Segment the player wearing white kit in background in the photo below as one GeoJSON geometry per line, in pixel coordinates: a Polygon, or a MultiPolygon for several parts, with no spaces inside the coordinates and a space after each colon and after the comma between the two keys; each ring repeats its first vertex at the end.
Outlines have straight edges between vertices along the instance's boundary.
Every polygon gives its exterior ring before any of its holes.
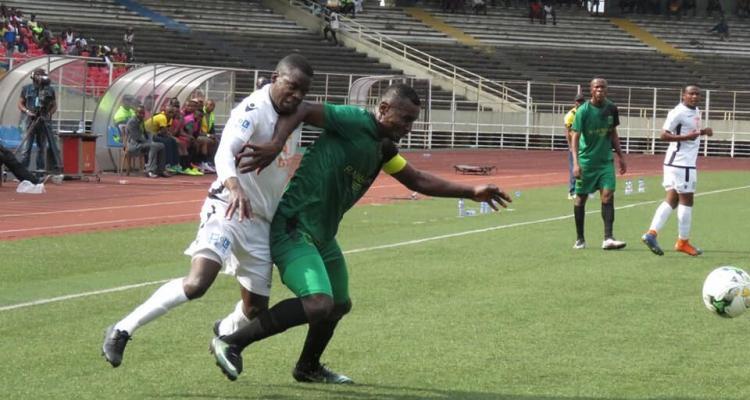
{"type": "Polygon", "coordinates": [[[701,113],[697,106],[700,100],[701,94],[700,88],[696,85],[689,85],[684,88],[682,102],[670,111],[664,124],[661,139],[670,142],[665,156],[663,169],[664,173],[663,184],[666,191],[665,201],[660,204],[655,213],[648,231],[642,237],[642,241],[654,254],[663,255],[663,251],[660,247],[656,239],[658,233],[662,228],[671,214],[672,210],[677,209],[678,230],[678,239],[675,245],[675,250],[694,256],[700,255],[703,251],[690,244],[689,237],[691,228],[693,200],[697,182],[697,174],[696,161],[700,145],[700,136],[704,135],[709,136],[713,135],[712,128],[701,128],[701,113]]]}
{"type": "Polygon", "coordinates": [[[201,210],[201,223],[195,240],[184,253],[192,257],[190,273],[185,277],[171,280],[156,290],[152,296],[123,319],[107,328],[102,349],[105,358],[114,368],[121,364],[125,346],[137,329],[187,301],[201,297],[209,288],[224,264],[228,273],[235,275],[241,285],[241,300],[218,329],[227,333],[245,324],[255,315],[268,307],[272,268],[269,244],[269,226],[290,175],[288,160],[294,152],[292,139],[276,159],[280,149],[271,144],[263,145],[271,140],[278,115],[293,113],[310,88],[313,71],[306,59],[299,55],[290,55],[280,61],[272,77],[272,83],[256,91],[234,108],[224,129],[215,160],[217,177],[201,210]],[[238,174],[234,158],[247,147],[253,156],[276,161],[258,173],[238,174]]]}

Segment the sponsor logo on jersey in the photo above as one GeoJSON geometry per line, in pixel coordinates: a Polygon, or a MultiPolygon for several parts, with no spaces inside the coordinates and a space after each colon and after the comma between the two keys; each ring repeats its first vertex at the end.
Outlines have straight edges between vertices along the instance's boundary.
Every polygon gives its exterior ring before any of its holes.
{"type": "Polygon", "coordinates": [[[248,129],[250,125],[250,121],[246,120],[243,120],[241,124],[242,128],[247,129],[248,129]]]}
{"type": "Polygon", "coordinates": [[[253,102],[245,107],[245,112],[249,112],[257,108],[253,102]]]}

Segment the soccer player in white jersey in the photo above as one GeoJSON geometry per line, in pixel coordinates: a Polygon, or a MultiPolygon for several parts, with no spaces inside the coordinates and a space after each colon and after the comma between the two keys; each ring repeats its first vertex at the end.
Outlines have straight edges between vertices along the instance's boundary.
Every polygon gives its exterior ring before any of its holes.
{"type": "Polygon", "coordinates": [[[675,245],[675,250],[693,256],[702,255],[702,250],[691,245],[689,241],[691,226],[693,200],[697,182],[696,160],[699,151],[701,136],[712,136],[713,132],[711,128],[701,128],[701,113],[697,106],[701,98],[701,91],[698,85],[688,85],[683,89],[682,102],[670,111],[664,124],[661,139],[670,142],[665,156],[663,170],[663,185],[666,191],[666,198],[658,207],[653,218],[649,230],[642,237],[642,242],[655,254],[660,255],[664,254],[657,241],[657,235],[668,219],[673,210],[677,208],[678,234],[678,239],[675,245]]]}
{"type": "Polygon", "coordinates": [[[259,173],[239,173],[234,160],[238,153],[249,146],[260,157],[275,157],[279,152],[261,144],[271,141],[278,116],[295,112],[310,87],[313,71],[306,59],[299,55],[290,55],[279,61],[271,83],[254,92],[233,109],[224,130],[215,158],[217,179],[211,186],[201,211],[201,221],[195,240],[184,253],[192,257],[189,275],[166,282],[152,296],[123,319],[107,328],[102,349],[105,359],[115,368],[121,364],[125,346],[137,329],[187,301],[199,298],[206,292],[224,265],[227,272],[235,275],[241,286],[241,300],[230,315],[215,327],[225,335],[249,322],[250,318],[268,307],[272,270],[269,242],[270,224],[291,172],[288,167],[296,137],[292,137],[276,160],[259,173]],[[270,151],[264,155],[264,149],[270,151]]]}

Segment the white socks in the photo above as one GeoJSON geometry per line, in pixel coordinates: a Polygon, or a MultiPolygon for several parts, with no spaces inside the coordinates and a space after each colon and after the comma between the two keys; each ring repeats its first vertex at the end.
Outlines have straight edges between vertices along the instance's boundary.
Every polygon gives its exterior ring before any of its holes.
{"type": "Polygon", "coordinates": [[[236,305],[234,310],[221,321],[219,327],[219,336],[228,335],[238,330],[247,325],[250,321],[246,316],[243,311],[243,302],[241,299],[236,305]]]}
{"type": "Polygon", "coordinates": [[[689,239],[690,229],[691,231],[692,213],[692,207],[686,206],[680,204],[677,208],[678,229],[678,233],[679,239],[685,240],[689,239]]]}
{"type": "Polygon", "coordinates": [[[165,314],[171,309],[189,300],[184,292],[183,285],[183,278],[177,278],[166,283],[154,292],[151,297],[139,306],[123,319],[115,325],[115,329],[127,331],[132,336],[135,331],[140,327],[165,314]]]}
{"type": "Polygon", "coordinates": [[[652,220],[649,230],[659,232],[663,227],[671,214],[672,210],[671,206],[666,202],[662,202],[657,209],[652,220]]]}

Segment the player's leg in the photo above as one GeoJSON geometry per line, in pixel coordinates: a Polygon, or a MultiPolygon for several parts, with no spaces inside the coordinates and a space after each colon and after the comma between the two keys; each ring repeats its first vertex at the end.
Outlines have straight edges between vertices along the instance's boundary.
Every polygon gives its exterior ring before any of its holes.
{"type": "Polygon", "coordinates": [[[666,190],[665,200],[658,206],[653,217],[648,231],[641,237],[641,241],[656,255],[663,255],[664,253],[657,241],[658,232],[662,229],[672,212],[677,207],[678,201],[678,197],[672,177],[673,173],[672,168],[664,166],[664,176],[663,185],[666,190]]]}
{"type": "Polygon", "coordinates": [[[294,378],[299,382],[310,382],[340,384],[350,384],[354,381],[345,375],[339,374],[329,369],[320,362],[321,357],[332,337],[338,323],[351,309],[351,302],[348,289],[348,273],[345,259],[337,243],[335,240],[320,249],[332,287],[334,306],[332,311],[328,316],[319,322],[310,324],[306,339],[298,361],[292,373],[294,378]]]}
{"type": "Polygon", "coordinates": [[[221,262],[217,255],[204,254],[193,256],[190,273],[187,277],[174,279],[166,283],[154,292],[152,296],[121,320],[107,329],[102,349],[102,353],[107,361],[114,367],[120,366],[122,360],[125,346],[137,329],[159,317],[165,314],[170,310],[190,300],[201,297],[211,285],[221,268],[221,262]]]}
{"type": "Polygon", "coordinates": [[[618,250],[625,247],[627,243],[615,239],[613,233],[613,227],[615,218],[614,199],[614,195],[616,188],[616,181],[614,167],[612,163],[608,163],[607,165],[603,166],[597,179],[598,183],[596,186],[600,189],[601,205],[601,214],[604,225],[604,239],[602,245],[603,250],[618,250]]]}
{"type": "Polygon", "coordinates": [[[209,199],[204,203],[201,213],[201,223],[195,240],[184,254],[191,256],[191,269],[186,277],[173,279],[160,287],[144,302],[124,318],[108,328],[106,332],[102,352],[106,360],[115,367],[120,366],[125,346],[137,329],[144,325],[165,314],[170,310],[190,300],[201,297],[212,284],[220,270],[225,259],[230,255],[229,251],[233,240],[230,229],[225,233],[224,207],[222,203],[209,199]]]}
{"type": "Polygon", "coordinates": [[[575,190],[576,196],[574,200],[574,216],[577,238],[573,247],[575,249],[584,249],[586,245],[584,233],[585,211],[585,206],[588,198],[588,194],[592,192],[592,180],[587,175],[587,170],[582,169],[580,179],[576,179],[575,186],[575,190]]]}
{"type": "Polygon", "coordinates": [[[677,207],[678,231],[678,240],[675,245],[675,250],[685,253],[692,256],[697,256],[703,253],[702,250],[692,245],[689,240],[692,222],[692,212],[694,197],[697,181],[697,170],[693,169],[684,169],[685,182],[678,191],[679,199],[679,203],[677,207]]]}
{"type": "MultiPolygon", "coordinates": [[[[235,248],[237,256],[227,262],[227,270],[236,276],[241,288],[241,299],[229,315],[214,325],[214,332],[216,336],[226,336],[248,325],[252,319],[268,308],[272,276],[272,262],[256,257],[246,250],[235,248]],[[236,268],[230,268],[236,263],[236,268]]],[[[267,230],[263,229],[267,232],[263,235],[268,236],[267,230]]],[[[260,237],[261,232],[256,232],[260,237]]],[[[251,233],[249,236],[256,236],[251,233]]]]}
{"type": "Polygon", "coordinates": [[[244,348],[253,343],[282,332],[292,327],[308,323],[316,323],[329,316],[334,306],[332,289],[324,263],[311,238],[305,234],[294,229],[287,232],[286,221],[275,221],[271,236],[272,240],[271,247],[274,261],[278,268],[283,282],[296,296],[279,302],[267,310],[261,312],[243,328],[227,336],[214,338],[211,343],[211,350],[215,357],[217,365],[230,380],[235,380],[242,371],[242,359],[240,354],[244,348]]]}

